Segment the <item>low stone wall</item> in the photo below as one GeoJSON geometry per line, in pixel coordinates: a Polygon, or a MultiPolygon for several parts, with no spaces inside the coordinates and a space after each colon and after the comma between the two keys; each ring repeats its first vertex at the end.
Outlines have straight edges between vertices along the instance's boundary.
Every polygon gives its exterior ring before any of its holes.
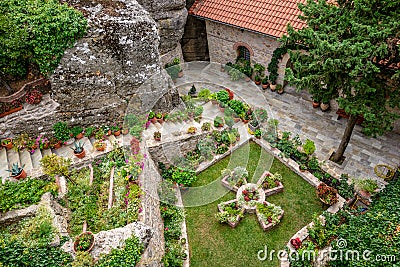
{"type": "Polygon", "coordinates": [[[173,163],[175,158],[177,157],[186,155],[186,153],[196,148],[198,141],[206,137],[210,133],[206,132],[207,133],[201,133],[194,135],[184,136],[183,138],[169,142],[162,143],[156,146],[148,147],[148,150],[151,155],[152,159],[156,162],[162,162],[168,166],[173,163]]]}

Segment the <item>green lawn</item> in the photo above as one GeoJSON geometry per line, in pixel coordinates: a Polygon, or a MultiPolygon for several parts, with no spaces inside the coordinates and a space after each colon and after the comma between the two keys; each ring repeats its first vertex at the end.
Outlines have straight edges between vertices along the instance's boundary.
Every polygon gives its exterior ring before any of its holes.
{"type": "Polygon", "coordinates": [[[207,199],[212,199],[213,203],[195,207],[185,208],[189,242],[191,267],[219,266],[223,267],[232,266],[236,267],[259,266],[279,266],[276,254],[273,261],[259,261],[256,253],[267,245],[269,251],[273,249],[277,251],[284,248],[289,239],[300,229],[311,221],[314,213],[321,214],[324,208],[316,196],[314,188],[284,165],[277,160],[255,143],[250,143],[235,151],[231,156],[226,158],[199,174],[198,179],[192,186],[197,187],[208,185],[200,190],[194,189],[184,193],[183,198],[185,205],[194,206],[198,203],[207,199]],[[231,170],[236,166],[243,166],[247,164],[248,175],[255,181],[259,178],[265,169],[269,169],[273,173],[278,172],[282,174],[285,188],[283,193],[267,197],[267,201],[281,206],[286,211],[281,223],[265,233],[259,225],[255,215],[246,214],[237,227],[233,229],[226,224],[220,224],[215,217],[218,203],[235,198],[233,193],[227,192],[222,198],[214,200],[225,191],[220,182],[220,171],[228,166],[231,170]]]}

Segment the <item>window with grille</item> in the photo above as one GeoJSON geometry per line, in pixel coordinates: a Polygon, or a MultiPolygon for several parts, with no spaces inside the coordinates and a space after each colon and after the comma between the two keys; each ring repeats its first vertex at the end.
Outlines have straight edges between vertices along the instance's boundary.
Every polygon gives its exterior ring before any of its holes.
{"type": "Polygon", "coordinates": [[[238,49],[238,58],[240,58],[250,61],[250,51],[244,46],[239,46],[238,49]]]}

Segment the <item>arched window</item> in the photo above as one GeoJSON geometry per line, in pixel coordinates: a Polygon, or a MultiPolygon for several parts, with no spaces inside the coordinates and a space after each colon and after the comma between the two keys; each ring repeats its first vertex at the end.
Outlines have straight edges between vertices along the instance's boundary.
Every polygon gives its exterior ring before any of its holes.
{"type": "Polygon", "coordinates": [[[250,58],[251,54],[249,50],[244,46],[239,46],[237,50],[238,55],[238,59],[244,59],[250,61],[250,58]]]}

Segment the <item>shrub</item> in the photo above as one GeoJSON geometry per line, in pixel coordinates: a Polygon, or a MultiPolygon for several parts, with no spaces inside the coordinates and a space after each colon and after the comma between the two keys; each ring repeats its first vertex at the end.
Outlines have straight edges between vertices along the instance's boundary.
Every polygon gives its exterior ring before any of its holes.
{"type": "Polygon", "coordinates": [[[71,138],[70,134],[71,132],[66,122],[58,122],[53,125],[54,136],[59,140],[63,142],[65,142],[71,138]]]}
{"type": "Polygon", "coordinates": [[[230,99],[229,98],[229,93],[225,90],[221,90],[217,92],[216,97],[217,95],[217,100],[222,103],[227,104],[230,99]]]}
{"type": "Polygon", "coordinates": [[[126,238],[124,246],[117,249],[112,249],[110,253],[100,258],[96,265],[98,267],[118,266],[123,267],[135,266],[139,261],[144,250],[144,248],[137,237],[131,237],[127,239],[126,238]]]}
{"type": "Polygon", "coordinates": [[[58,191],[56,184],[48,181],[37,179],[26,179],[17,183],[9,181],[6,181],[5,184],[0,184],[0,212],[5,212],[10,210],[19,209],[39,202],[43,194],[47,192],[51,192],[55,197],[58,191]]]}
{"type": "Polygon", "coordinates": [[[197,178],[195,172],[193,171],[183,169],[179,168],[175,168],[177,169],[173,172],[171,179],[172,181],[178,183],[176,184],[181,184],[186,186],[190,186],[197,178]]]}
{"type": "Polygon", "coordinates": [[[223,126],[224,122],[222,118],[218,116],[217,115],[214,119],[214,127],[219,127],[223,126]]]}

